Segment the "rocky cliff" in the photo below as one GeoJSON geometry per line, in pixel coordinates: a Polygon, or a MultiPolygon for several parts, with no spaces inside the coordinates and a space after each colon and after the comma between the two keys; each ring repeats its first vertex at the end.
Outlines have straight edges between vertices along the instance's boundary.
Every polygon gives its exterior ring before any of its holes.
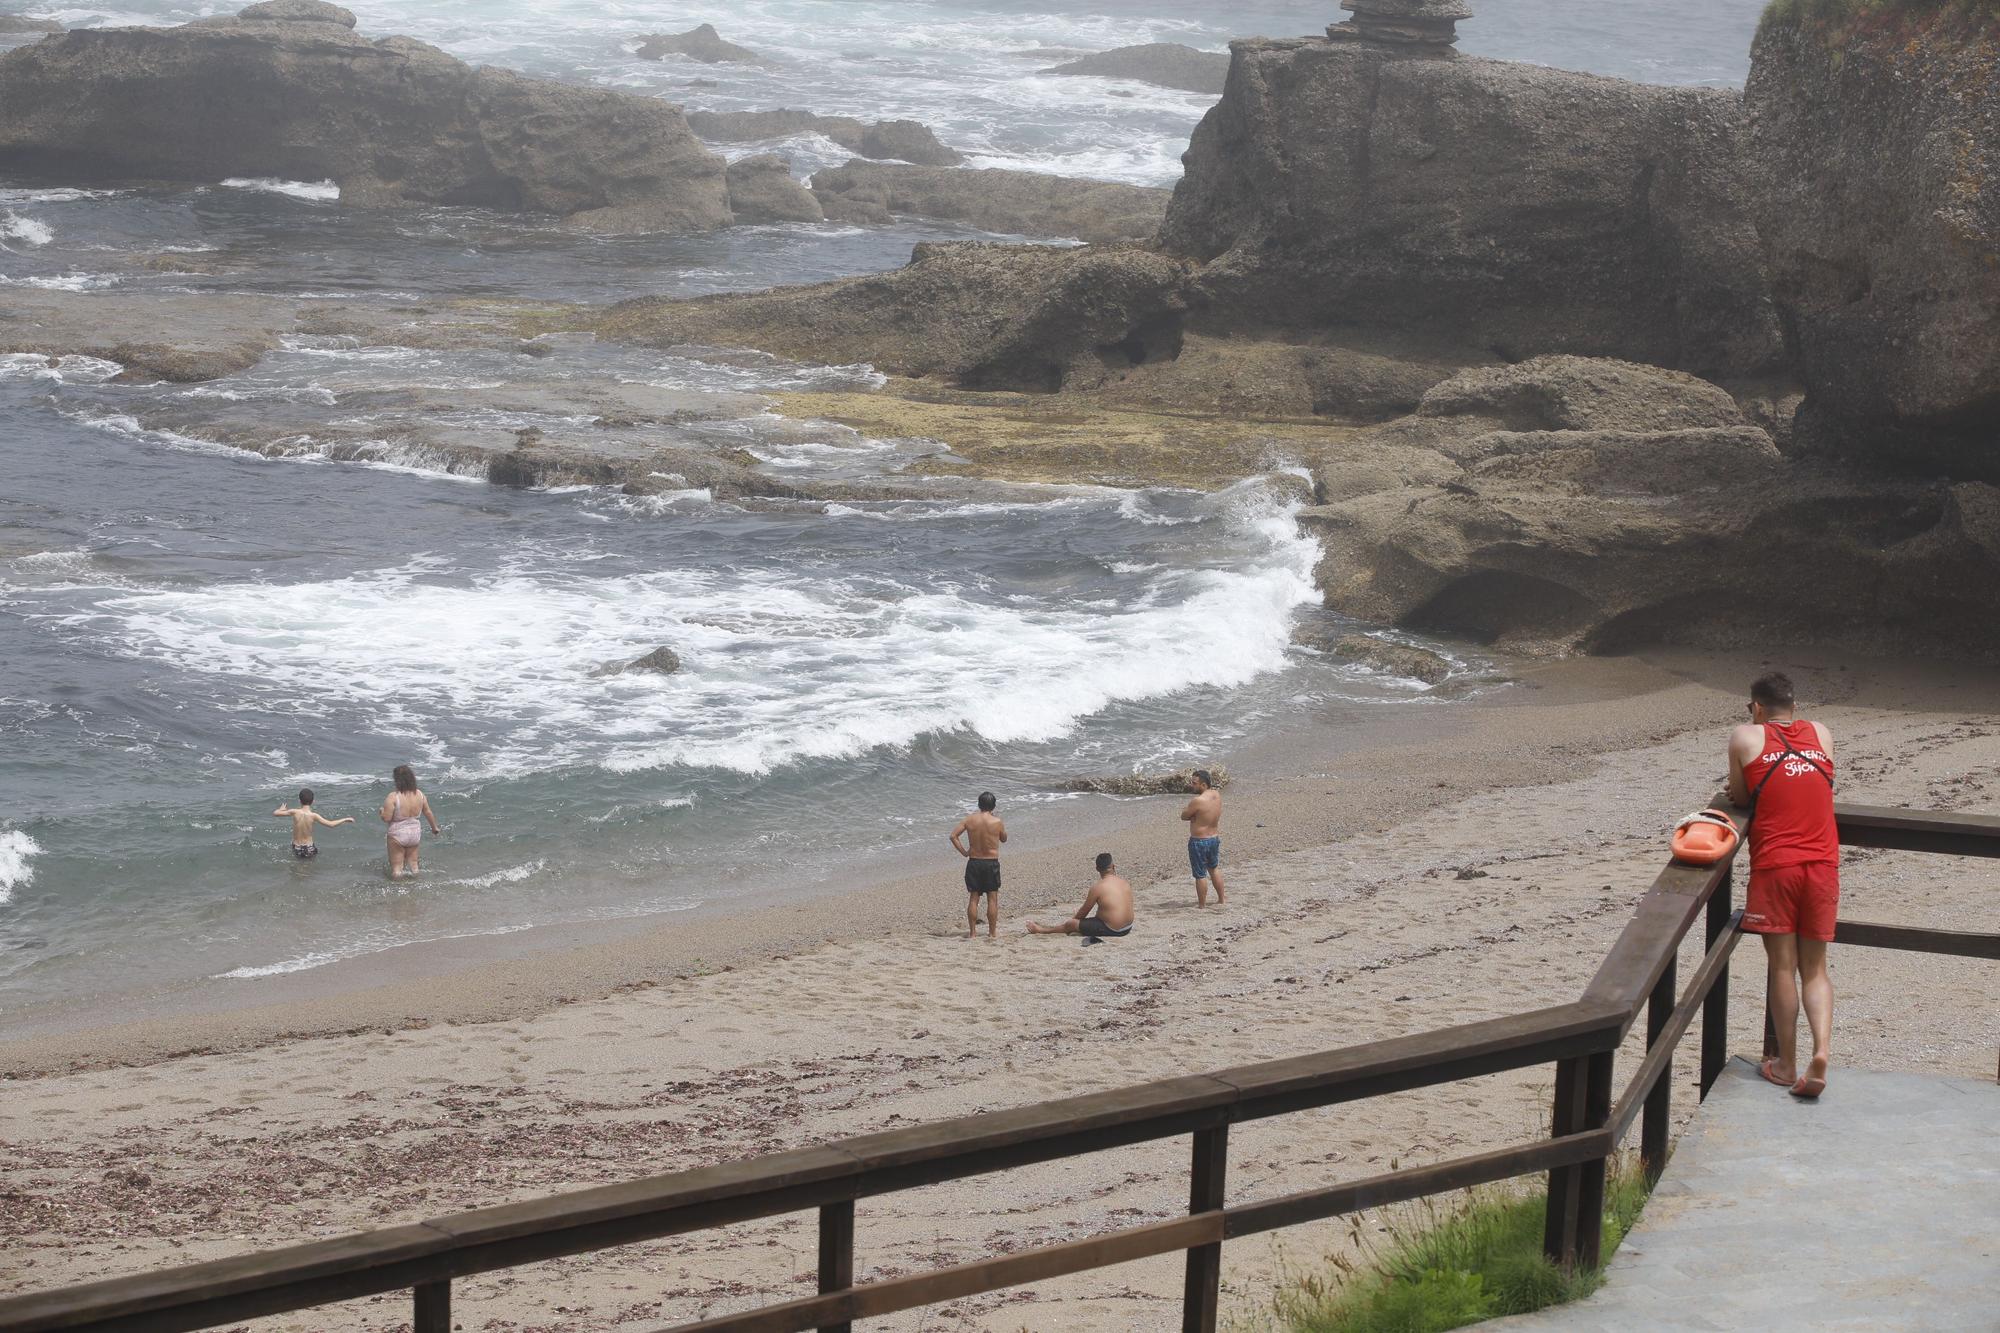
{"type": "Polygon", "coordinates": [[[1506,360],[1554,351],[1608,355],[1724,376],[1763,374],[1782,362],[1782,343],[1751,218],[1741,99],[1722,91],[1645,86],[1552,69],[1397,48],[1383,43],[1315,39],[1238,41],[1225,93],[1196,131],[1160,237],[1168,249],[1206,262],[1196,286],[1216,321],[1308,329],[1348,325],[1451,331],[1506,360]]]}
{"type": "Polygon", "coordinates": [[[2000,15],[1955,4],[1855,5],[1787,0],[1769,12],[1756,41],[1747,95],[1758,181],[1757,214],[1778,301],[1808,396],[1801,423],[1807,442],[1885,461],[1989,478],[2000,473],[2000,15]]]}
{"type": "Polygon", "coordinates": [[[320,0],[270,0],[232,15],[166,28],[106,28],[55,35],[0,57],[0,170],[81,182],[135,179],[211,182],[238,175],[335,180],[348,204],[455,203],[558,214],[580,227],[616,231],[706,229],[730,221],[723,162],[699,145],[677,109],[656,99],[535,79],[492,68],[475,69],[433,47],[401,36],[370,40],[355,32],[353,14],[320,0]]]}

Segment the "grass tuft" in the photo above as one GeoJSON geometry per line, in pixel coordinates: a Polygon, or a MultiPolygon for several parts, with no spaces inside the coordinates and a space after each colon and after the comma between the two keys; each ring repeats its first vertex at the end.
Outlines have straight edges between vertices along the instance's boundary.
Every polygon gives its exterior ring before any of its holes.
{"type": "MultiPolygon", "coordinates": [[[[1602,1284],[1601,1270],[1564,1272],[1541,1254],[1546,1195],[1480,1190],[1446,1201],[1424,1200],[1391,1221],[1388,1238],[1364,1266],[1336,1258],[1332,1274],[1297,1277],[1273,1300],[1274,1327],[1288,1333],[1439,1333],[1496,1317],[1525,1313],[1582,1298],[1602,1284]]],[[[1633,1164],[1620,1166],[1607,1181],[1603,1250],[1607,1260],[1636,1222],[1649,1191],[1641,1171],[1633,1164]]]]}

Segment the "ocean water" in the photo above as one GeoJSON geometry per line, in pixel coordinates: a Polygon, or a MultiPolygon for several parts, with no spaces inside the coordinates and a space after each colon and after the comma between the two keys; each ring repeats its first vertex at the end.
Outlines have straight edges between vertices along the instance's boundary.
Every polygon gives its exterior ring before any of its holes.
{"type": "MultiPolygon", "coordinates": [[[[449,446],[533,428],[557,438],[635,415],[648,443],[749,457],[786,479],[911,483],[910,463],[945,447],[775,416],[761,393],[868,388],[873,368],[799,366],[752,354],[640,352],[558,335],[537,356],[300,335],[252,369],[203,385],[132,385],[92,358],[0,357],[0,1013],[208,983],[240,986],[423,940],[505,934],[548,923],[649,918],[758,893],[838,887],[880,860],[936,838],[970,791],[992,786],[1008,808],[1061,808],[1060,778],[1206,760],[1333,708],[1448,707],[1418,686],[1330,663],[1290,643],[1319,552],[1294,522],[1284,487],[1250,482],[1219,494],[991,485],[899,501],[727,503],[666,478],[662,495],[492,487],[449,446]],[[414,763],[447,827],[416,883],[385,883],[377,808],[397,762],[414,763]],[[272,808],[303,784],[360,826],[324,832],[319,862],[295,866],[272,808]],[[592,674],[664,643],[687,664],[673,677],[592,674]]],[[[354,4],[367,32],[413,34],[466,58],[723,109],[802,105],[824,113],[916,117],[984,164],[1168,185],[1206,98],[1127,83],[1036,74],[1067,54],[1156,39],[1220,49],[1232,35],[1309,32],[1339,17],[1331,4],[921,3],[916,0],[752,0],[723,8],[645,3],[414,2],[354,4]],[[634,60],[631,39],[706,21],[770,59],[764,68],[634,60]]],[[[740,290],[891,268],[920,240],[978,236],[948,225],[746,227],[705,237],[579,236],[540,220],[462,209],[348,211],[330,182],[235,179],[200,188],[107,189],[0,179],[0,304],[51,292],[224,311],[233,294],[422,308],[444,298],[580,301],[740,290]]],[[[1494,0],[1462,28],[1466,50],[1668,82],[1740,83],[1756,3],[1494,0]]],[[[114,8],[7,6],[77,24],[174,22],[236,6],[133,3],[114,8]]],[[[844,153],[804,135],[772,145],[803,174],[844,153]]]]}

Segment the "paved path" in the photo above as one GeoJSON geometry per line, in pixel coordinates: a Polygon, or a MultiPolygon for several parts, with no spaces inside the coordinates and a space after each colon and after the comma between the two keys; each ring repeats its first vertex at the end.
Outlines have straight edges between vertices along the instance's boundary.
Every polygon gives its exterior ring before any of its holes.
{"type": "Polygon", "coordinates": [[[1753,1065],[1732,1060],[1679,1145],[1638,1226],[1613,1258],[1604,1289],[1576,1305],[1481,1326],[1516,1333],[1659,1330],[2000,1330],[2000,1086],[1986,1081],[1838,1069],[1822,1102],[1802,1103],[1761,1081],[1753,1065]]]}

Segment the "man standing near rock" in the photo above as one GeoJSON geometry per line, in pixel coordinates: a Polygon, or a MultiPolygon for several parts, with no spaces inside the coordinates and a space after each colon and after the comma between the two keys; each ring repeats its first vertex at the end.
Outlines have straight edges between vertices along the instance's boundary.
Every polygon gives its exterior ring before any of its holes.
{"type": "Polygon", "coordinates": [[[988,790],[977,797],[977,811],[960,820],[950,833],[950,840],[955,850],[966,859],[964,882],[967,893],[968,938],[975,936],[979,922],[979,907],[982,897],[986,902],[989,939],[997,938],[998,895],[1001,885],[999,846],[1008,840],[1004,822],[994,814],[998,799],[988,790]]]}
{"type": "Polygon", "coordinates": [[[1222,803],[1210,772],[1204,769],[1193,772],[1194,795],[1181,812],[1180,819],[1189,824],[1188,856],[1198,898],[1198,906],[1207,906],[1209,887],[1212,881],[1218,907],[1226,902],[1225,884],[1219,870],[1222,803]]]}
{"type": "Polygon", "coordinates": [[[1768,965],[1768,990],[1779,1054],[1761,1062],[1761,1076],[1803,1098],[1817,1097],[1824,1091],[1829,1057],[1832,988],[1827,966],[1827,946],[1834,939],[1839,889],[1839,843],[1833,803],[1835,769],[1830,732],[1821,724],[1796,718],[1793,684],[1787,676],[1773,672],[1752,684],[1748,723],[1734,729],[1729,746],[1728,790],[1732,801],[1749,808],[1750,875],[1741,929],[1763,935],[1768,965]],[[1802,995],[1813,1042],[1813,1056],[1802,1074],[1796,1066],[1796,1031],[1802,995]]]}

